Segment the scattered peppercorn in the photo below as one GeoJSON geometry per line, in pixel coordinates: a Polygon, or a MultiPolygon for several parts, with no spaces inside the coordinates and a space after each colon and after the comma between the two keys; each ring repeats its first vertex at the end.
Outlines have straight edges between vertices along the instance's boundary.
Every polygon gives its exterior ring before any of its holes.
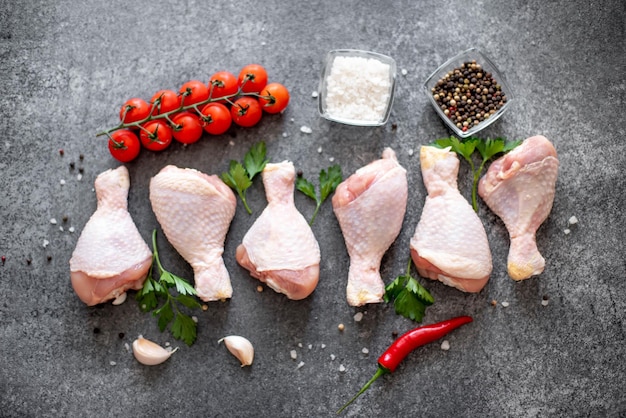
{"type": "Polygon", "coordinates": [[[53,256],[49,255],[47,257],[47,261],[51,261],[52,257],[53,256]]]}
{"type": "Polygon", "coordinates": [[[73,170],[75,168],[75,164],[72,160],[69,165],[71,170],[73,170]]]}
{"type": "Polygon", "coordinates": [[[122,332],[121,331],[118,335],[119,338],[122,339],[124,338],[125,334],[122,332]]]}
{"type": "Polygon", "coordinates": [[[303,171],[300,169],[297,170],[297,175],[298,177],[302,177],[303,175],[303,171]]]}
{"type": "Polygon", "coordinates": [[[64,215],[62,219],[62,220],[65,224],[68,220],[68,216],[66,215],[64,215]]]}
{"type": "Polygon", "coordinates": [[[61,157],[62,156],[64,155],[64,150],[63,149],[59,149],[59,153],[61,157]]]}
{"type": "Polygon", "coordinates": [[[81,161],[84,160],[84,156],[85,155],[81,154],[80,153],[79,158],[81,161]]]}
{"type": "Polygon", "coordinates": [[[79,168],[79,173],[83,174],[84,172],[84,168],[82,167],[79,168]]]}
{"type": "Polygon", "coordinates": [[[395,340],[396,339],[398,335],[398,331],[397,330],[393,330],[392,332],[392,336],[395,340]]]}
{"type": "Polygon", "coordinates": [[[6,260],[6,256],[1,256],[2,267],[3,265],[4,267],[6,260]]]}
{"type": "Polygon", "coordinates": [[[100,333],[100,329],[97,327],[96,326],[93,330],[94,335],[95,334],[99,334],[100,333]]]}
{"type": "Polygon", "coordinates": [[[472,60],[461,64],[461,66],[450,71],[441,78],[431,90],[433,97],[444,114],[460,129],[465,132],[492,116],[507,103],[507,98],[500,85],[488,71],[484,73],[481,65],[472,60]]]}
{"type": "Polygon", "coordinates": [[[31,265],[32,261],[30,258],[27,258],[26,261],[27,265],[31,265]]]}

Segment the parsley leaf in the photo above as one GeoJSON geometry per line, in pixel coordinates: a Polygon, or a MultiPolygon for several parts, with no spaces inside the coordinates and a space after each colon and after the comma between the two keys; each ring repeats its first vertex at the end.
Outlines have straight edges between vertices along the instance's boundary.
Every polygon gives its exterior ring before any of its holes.
{"type": "Polygon", "coordinates": [[[475,137],[468,138],[462,141],[454,137],[437,139],[432,145],[442,148],[450,147],[456,153],[462,156],[469,164],[473,175],[472,198],[472,207],[478,213],[477,194],[477,187],[480,176],[487,162],[495,156],[502,153],[507,153],[523,142],[520,140],[509,142],[504,138],[500,137],[493,139],[489,138],[485,140],[475,137]],[[471,156],[477,149],[482,159],[477,169],[471,156]]]}
{"type": "Polygon", "coordinates": [[[421,322],[425,313],[426,308],[434,303],[434,299],[426,289],[414,278],[410,275],[410,271],[412,260],[409,258],[406,274],[399,276],[385,287],[384,301],[388,303],[393,300],[396,313],[417,322],[421,322]]]}
{"type": "Polygon", "coordinates": [[[261,141],[252,145],[249,151],[245,154],[243,164],[231,159],[229,166],[229,171],[224,173],[220,176],[224,183],[236,191],[242,201],[247,212],[250,214],[253,213],[247,203],[246,196],[246,191],[252,184],[252,179],[258,174],[262,172],[268,162],[266,158],[266,147],[265,142],[261,141]]]}
{"type": "Polygon", "coordinates": [[[322,204],[328,197],[332,193],[333,193],[342,180],[342,172],[339,165],[332,165],[326,170],[322,169],[319,174],[320,193],[316,194],[315,186],[309,181],[305,179],[302,175],[298,175],[296,179],[296,189],[315,201],[316,203],[316,208],[308,225],[312,225],[322,204]]]}
{"type": "Polygon", "coordinates": [[[197,324],[192,318],[182,311],[179,305],[191,309],[200,308],[200,304],[195,297],[197,293],[191,284],[184,279],[164,269],[160,261],[156,244],[156,229],[152,233],[153,256],[153,264],[150,269],[148,276],[142,288],[136,296],[142,311],[147,312],[152,311],[152,315],[158,318],[157,323],[161,333],[172,323],[170,330],[174,338],[183,340],[186,344],[191,345],[195,342],[197,334],[197,324]],[[154,279],[154,269],[155,265],[158,271],[159,279],[154,279]],[[166,299],[159,308],[159,299],[166,299]],[[177,289],[175,295],[169,291],[173,288],[177,289]]]}

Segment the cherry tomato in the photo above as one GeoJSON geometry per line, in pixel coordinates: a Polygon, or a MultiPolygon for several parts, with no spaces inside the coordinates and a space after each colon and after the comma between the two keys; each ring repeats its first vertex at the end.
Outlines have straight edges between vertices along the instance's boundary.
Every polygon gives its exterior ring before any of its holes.
{"type": "Polygon", "coordinates": [[[150,105],[144,100],[140,98],[131,98],[125,102],[122,106],[120,110],[120,120],[125,123],[130,123],[140,121],[148,117],[150,112],[150,105]]]}
{"type": "MultiPolygon", "coordinates": [[[[212,75],[209,80],[208,85],[210,93],[212,98],[218,98],[226,96],[234,95],[238,90],[238,84],[237,77],[231,73],[226,71],[221,71],[212,75]],[[214,87],[211,93],[211,85],[214,87]]],[[[224,101],[218,101],[222,103],[226,101],[224,101]]]]}
{"type": "Polygon", "coordinates": [[[259,101],[262,108],[265,112],[273,114],[281,112],[287,107],[290,97],[289,92],[285,86],[279,83],[270,83],[261,91],[259,101]]]}
{"type": "Polygon", "coordinates": [[[242,127],[251,127],[257,124],[261,120],[262,112],[259,102],[254,98],[247,95],[236,100],[230,110],[233,122],[242,127]]]}
{"type": "Polygon", "coordinates": [[[198,141],[202,137],[203,129],[199,118],[196,114],[189,112],[183,112],[175,115],[172,120],[176,126],[172,126],[172,136],[178,141],[184,144],[190,144],[198,141]]]}
{"type": "Polygon", "coordinates": [[[200,102],[205,101],[209,98],[209,93],[207,85],[197,80],[192,80],[182,85],[179,91],[182,98],[184,105],[186,106],[200,102]]]}
{"type": "Polygon", "coordinates": [[[204,117],[202,123],[205,131],[212,135],[220,135],[225,133],[230,128],[232,121],[231,113],[226,106],[217,102],[206,104],[201,112],[204,117]]]}
{"type": "Polygon", "coordinates": [[[148,149],[154,151],[160,151],[166,149],[172,143],[172,129],[162,120],[151,120],[142,125],[142,129],[140,131],[140,140],[143,146],[148,149]]]}
{"type": "Polygon", "coordinates": [[[141,146],[137,135],[128,129],[122,129],[114,132],[110,135],[108,143],[109,150],[112,156],[117,160],[124,163],[132,161],[139,155],[141,146]]]}
{"type": "Polygon", "coordinates": [[[153,115],[169,112],[175,110],[179,108],[181,103],[181,98],[175,91],[171,90],[161,90],[154,94],[150,101],[151,107],[160,98],[160,102],[154,107],[153,115]]]}
{"type": "Polygon", "coordinates": [[[250,64],[243,67],[238,77],[238,85],[240,88],[243,84],[242,91],[245,92],[259,92],[266,86],[268,79],[267,72],[263,66],[256,64],[250,64]],[[244,85],[244,80],[246,81],[244,85]]]}

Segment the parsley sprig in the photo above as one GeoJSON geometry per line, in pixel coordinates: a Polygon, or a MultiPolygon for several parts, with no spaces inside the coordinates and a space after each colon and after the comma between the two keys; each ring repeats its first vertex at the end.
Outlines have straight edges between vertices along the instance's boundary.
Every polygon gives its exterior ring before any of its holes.
{"type": "Polygon", "coordinates": [[[227,185],[236,191],[242,201],[247,212],[251,215],[252,211],[248,205],[246,198],[246,190],[252,185],[252,181],[255,176],[262,172],[268,162],[266,155],[266,145],[264,141],[261,141],[252,145],[250,149],[244,156],[243,164],[234,160],[230,160],[229,171],[222,173],[221,178],[227,185]]]}
{"type": "Polygon", "coordinates": [[[320,194],[316,193],[315,186],[301,175],[296,178],[296,189],[312,199],[316,202],[316,208],[308,225],[312,225],[322,204],[332,192],[333,193],[342,180],[342,172],[339,165],[332,165],[327,170],[322,169],[319,174],[320,194]]]}
{"type": "Polygon", "coordinates": [[[412,260],[410,257],[407,269],[405,274],[399,276],[385,287],[384,301],[388,303],[393,300],[396,313],[417,322],[421,322],[425,313],[426,308],[434,303],[434,299],[428,291],[414,278],[410,274],[412,260]]]}
{"type": "Polygon", "coordinates": [[[195,297],[197,293],[193,286],[184,279],[164,269],[159,258],[156,242],[156,229],[152,233],[153,256],[153,262],[143,288],[135,295],[143,312],[152,312],[153,316],[158,317],[158,327],[162,333],[173,320],[170,330],[174,338],[182,340],[189,346],[195,342],[197,334],[197,323],[181,309],[181,305],[192,310],[201,306],[195,297]],[[155,279],[155,265],[159,277],[155,279]],[[170,290],[175,288],[177,294],[172,294],[170,290]],[[164,299],[163,305],[159,306],[159,300],[164,299]]]}
{"type": "Polygon", "coordinates": [[[472,206],[475,212],[478,212],[477,195],[477,187],[480,176],[487,162],[495,156],[501,153],[507,153],[519,145],[523,141],[519,140],[506,143],[506,139],[500,137],[493,139],[489,139],[484,140],[473,136],[462,141],[452,136],[451,137],[439,139],[434,142],[434,145],[440,148],[451,147],[452,150],[463,157],[470,165],[473,175],[472,198],[472,206]],[[477,169],[471,157],[475,150],[478,150],[482,159],[480,164],[477,169]]]}

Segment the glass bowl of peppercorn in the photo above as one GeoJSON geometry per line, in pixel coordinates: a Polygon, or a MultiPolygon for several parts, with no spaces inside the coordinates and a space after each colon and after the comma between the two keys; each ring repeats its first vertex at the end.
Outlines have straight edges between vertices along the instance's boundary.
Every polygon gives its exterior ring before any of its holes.
{"type": "Polygon", "coordinates": [[[474,47],[455,56],[444,63],[431,74],[424,84],[424,88],[437,113],[453,132],[458,136],[462,138],[470,137],[493,123],[507,110],[513,98],[512,90],[494,63],[486,56],[474,47]]]}

